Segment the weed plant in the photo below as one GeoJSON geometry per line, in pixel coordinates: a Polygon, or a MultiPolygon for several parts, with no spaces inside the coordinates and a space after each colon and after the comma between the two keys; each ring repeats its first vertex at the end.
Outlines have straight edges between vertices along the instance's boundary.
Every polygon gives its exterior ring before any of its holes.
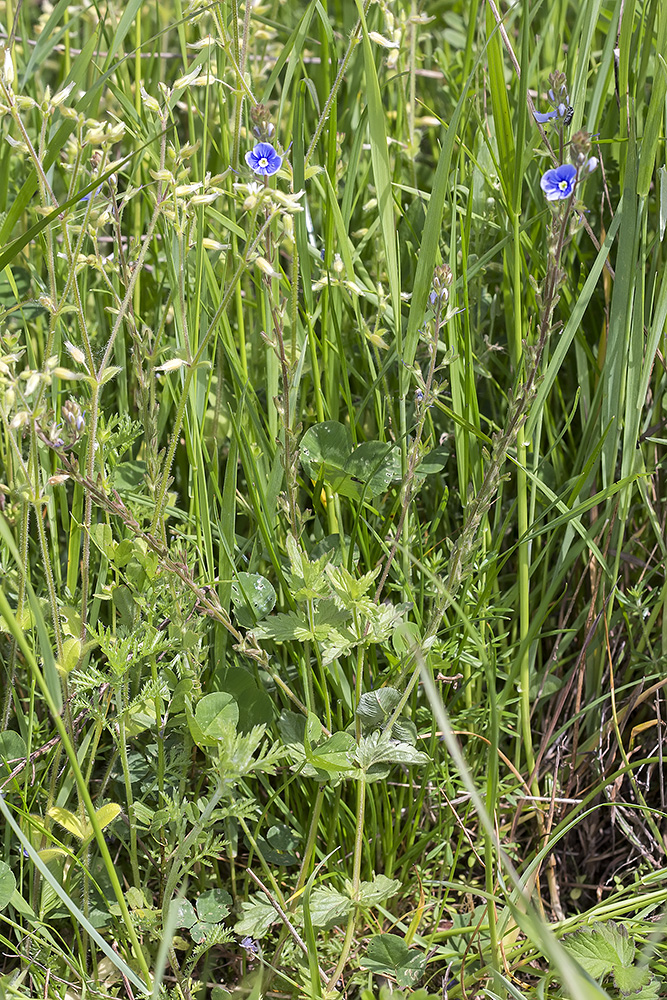
{"type": "Polygon", "coordinates": [[[336,997],[552,998],[665,997],[665,599],[665,371],[667,171],[665,167],[667,4],[654,0],[529,3],[305,0],[301,3],[182,0],[36,4],[0,3],[0,546],[0,806],[4,827],[0,865],[2,997],[336,997]]]}

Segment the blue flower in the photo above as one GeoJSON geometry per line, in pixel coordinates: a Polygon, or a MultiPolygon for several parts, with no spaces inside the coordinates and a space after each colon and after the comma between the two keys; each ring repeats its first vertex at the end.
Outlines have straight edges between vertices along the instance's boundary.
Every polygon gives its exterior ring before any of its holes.
{"type": "Polygon", "coordinates": [[[541,124],[544,124],[553,119],[558,117],[558,110],[548,112],[544,113],[534,112],[534,116],[536,121],[541,124]]]}
{"type": "Polygon", "coordinates": [[[255,174],[262,175],[271,175],[275,173],[280,169],[282,162],[282,157],[270,143],[260,142],[251,150],[246,153],[245,158],[248,165],[255,174]]]}
{"type": "MultiPolygon", "coordinates": [[[[561,120],[563,125],[568,126],[572,121],[574,110],[571,106],[564,102],[560,102],[554,110],[544,113],[534,112],[534,118],[540,124],[544,124],[555,119],[561,120]]],[[[552,92],[549,93],[551,98],[552,92]]]]}
{"type": "Polygon", "coordinates": [[[546,171],[542,177],[540,183],[542,189],[548,201],[554,201],[569,198],[574,188],[577,172],[574,166],[570,164],[563,164],[554,169],[546,171]]]}

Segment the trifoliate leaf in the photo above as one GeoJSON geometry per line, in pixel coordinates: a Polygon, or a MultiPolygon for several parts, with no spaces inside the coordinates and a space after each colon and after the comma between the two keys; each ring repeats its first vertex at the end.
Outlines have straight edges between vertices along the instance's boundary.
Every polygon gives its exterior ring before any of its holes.
{"type": "Polygon", "coordinates": [[[399,988],[406,988],[415,985],[423,975],[427,960],[427,956],[415,949],[409,949],[404,940],[396,935],[390,934],[380,934],[373,937],[369,943],[366,956],[361,961],[362,966],[378,974],[391,976],[396,979],[399,988]]]}

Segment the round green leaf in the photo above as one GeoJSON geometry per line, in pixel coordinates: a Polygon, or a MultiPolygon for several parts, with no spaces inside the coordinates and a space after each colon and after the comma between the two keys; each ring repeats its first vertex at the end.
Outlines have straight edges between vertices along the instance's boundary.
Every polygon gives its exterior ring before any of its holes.
{"type": "Polygon", "coordinates": [[[4,761],[10,770],[19,762],[26,757],[27,752],[25,742],[19,734],[11,730],[0,733],[0,761],[4,761]]]}
{"type": "Polygon", "coordinates": [[[276,592],[270,581],[261,575],[242,572],[232,584],[231,591],[231,597],[237,619],[240,625],[247,628],[251,628],[259,621],[266,617],[274,609],[276,602],[276,592]]]}
{"type": "Polygon", "coordinates": [[[215,923],[219,922],[225,918],[229,913],[233,902],[231,897],[227,891],[216,888],[205,892],[200,895],[196,903],[197,914],[201,922],[215,923]]]}
{"type": "Polygon", "coordinates": [[[16,880],[9,866],[4,862],[0,861],[0,910],[4,909],[10,901],[16,888],[16,880]]]}
{"type": "Polygon", "coordinates": [[[301,463],[310,478],[314,480],[322,479],[329,481],[334,478],[343,476],[345,464],[353,449],[351,434],[347,427],[337,421],[326,421],[310,428],[304,435],[300,444],[300,455],[301,463]]]}

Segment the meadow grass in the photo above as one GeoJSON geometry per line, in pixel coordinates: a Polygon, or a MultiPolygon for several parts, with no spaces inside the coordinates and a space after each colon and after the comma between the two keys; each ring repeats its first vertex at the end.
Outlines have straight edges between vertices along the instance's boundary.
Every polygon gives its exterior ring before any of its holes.
{"type": "Polygon", "coordinates": [[[667,3],[432,2],[147,2],[30,5],[0,3],[0,420],[0,655],[2,662],[0,749],[2,997],[286,997],[426,997],[655,998],[665,995],[665,718],[665,319],[667,3]]]}

